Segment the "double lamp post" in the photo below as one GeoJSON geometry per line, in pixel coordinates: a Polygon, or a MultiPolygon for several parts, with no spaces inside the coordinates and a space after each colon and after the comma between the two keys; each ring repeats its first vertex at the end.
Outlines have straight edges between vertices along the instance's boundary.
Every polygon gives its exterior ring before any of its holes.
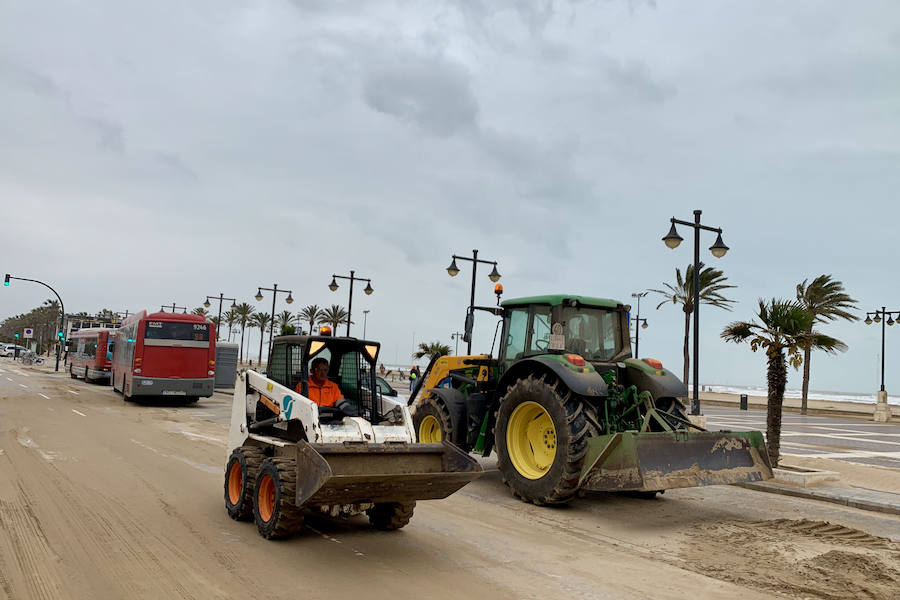
{"type": "Polygon", "coordinates": [[[223,300],[232,300],[231,310],[236,309],[236,299],[224,297],[223,293],[220,292],[219,296],[206,296],[206,299],[203,304],[207,309],[211,306],[210,299],[218,299],[218,315],[216,325],[216,341],[219,341],[219,332],[221,325],[222,304],[223,300]]]}
{"type": "Polygon", "coordinates": [[[684,221],[672,217],[670,231],[662,239],[670,249],[677,248],[684,239],[676,231],[676,224],[692,227],[694,231],[694,252],[692,285],[693,299],[693,363],[691,415],[700,415],[699,386],[699,311],[700,299],[699,280],[700,260],[699,256],[700,240],[700,231],[704,230],[718,233],[716,241],[709,249],[715,258],[722,258],[729,249],[724,243],[721,234],[723,229],[705,226],[700,223],[701,210],[694,210],[694,222],[684,221]]]}
{"type": "MultiPolygon", "coordinates": [[[[277,293],[287,293],[288,295],[285,302],[290,305],[293,301],[291,290],[279,289],[277,283],[275,283],[272,288],[262,287],[258,287],[258,293],[254,296],[257,302],[262,301],[263,297],[262,290],[273,292],[272,310],[270,324],[270,334],[268,346],[269,354],[271,350],[272,339],[274,331],[275,307],[277,293]]],[[[259,362],[262,363],[262,356],[260,356],[259,362]]]]}
{"type": "Polygon", "coordinates": [[[873,323],[881,323],[882,328],[881,335],[881,380],[880,389],[878,393],[875,412],[875,420],[878,422],[886,422],[890,420],[891,416],[891,411],[887,404],[887,394],[884,381],[885,363],[885,336],[886,326],[893,326],[896,321],[900,321],[900,310],[888,312],[884,306],[879,310],[868,312],[865,320],[865,324],[870,325],[873,323]],[[897,315],[895,320],[893,314],[897,315]]]}
{"type": "Polygon", "coordinates": [[[473,254],[472,258],[452,255],[452,261],[446,270],[451,277],[455,277],[460,271],[456,263],[456,259],[472,262],[473,266],[471,282],[471,287],[470,302],[466,318],[463,338],[467,343],[467,354],[471,355],[472,349],[472,333],[474,322],[474,306],[476,274],[478,263],[489,264],[493,265],[493,269],[488,276],[492,282],[496,282],[502,277],[497,270],[497,261],[491,261],[478,259],[478,249],[472,249],[473,254]]]}
{"type": "Polygon", "coordinates": [[[355,271],[351,270],[349,276],[346,276],[333,274],[333,278],[328,287],[334,293],[340,287],[335,279],[346,279],[350,281],[349,290],[349,295],[347,315],[347,321],[346,336],[350,337],[350,330],[352,309],[353,285],[355,281],[367,281],[367,286],[363,290],[366,295],[371,295],[374,290],[371,285],[371,279],[356,276],[355,271]]]}

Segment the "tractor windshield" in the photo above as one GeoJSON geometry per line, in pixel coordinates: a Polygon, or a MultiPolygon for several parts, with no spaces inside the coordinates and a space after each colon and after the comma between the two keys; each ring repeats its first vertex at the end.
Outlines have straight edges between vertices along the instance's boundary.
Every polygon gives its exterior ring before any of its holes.
{"type": "Polygon", "coordinates": [[[563,307],[558,320],[563,324],[565,335],[565,350],[579,354],[588,360],[601,361],[610,361],[623,350],[623,339],[619,312],[607,309],[576,306],[578,307],[563,307]]]}

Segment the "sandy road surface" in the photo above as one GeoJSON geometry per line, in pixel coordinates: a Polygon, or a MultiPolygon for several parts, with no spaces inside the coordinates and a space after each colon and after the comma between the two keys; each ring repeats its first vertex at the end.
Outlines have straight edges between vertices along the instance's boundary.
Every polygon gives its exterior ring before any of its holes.
{"type": "Polygon", "coordinates": [[[59,376],[18,369],[0,361],[0,598],[436,598],[772,598],[896,598],[900,585],[900,518],[729,487],[671,491],[653,502],[602,494],[559,508],[538,508],[512,499],[494,471],[444,501],[420,502],[411,524],[399,532],[372,531],[364,517],[344,521],[311,516],[302,534],[281,543],[260,539],[253,524],[230,521],[222,505],[222,484],[229,399],[219,395],[188,408],[127,404],[109,390],[59,376]]]}

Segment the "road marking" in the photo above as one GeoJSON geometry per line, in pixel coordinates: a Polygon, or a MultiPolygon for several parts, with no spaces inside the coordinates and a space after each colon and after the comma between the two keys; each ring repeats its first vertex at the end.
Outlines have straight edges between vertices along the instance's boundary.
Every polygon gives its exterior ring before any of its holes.
{"type": "Polygon", "coordinates": [[[25,373],[18,370],[13,370],[13,372],[20,375],[25,377],[29,377],[29,375],[25,373]]]}
{"type": "Polygon", "coordinates": [[[11,382],[15,382],[14,381],[12,378],[8,377],[6,377],[7,380],[11,382]]]}
{"type": "Polygon", "coordinates": [[[24,384],[19,383],[20,387],[24,388],[28,388],[28,386],[24,384]]]}
{"type": "Polygon", "coordinates": [[[178,432],[191,439],[195,439],[207,441],[211,442],[215,444],[221,444],[224,440],[223,438],[208,436],[194,433],[187,431],[183,431],[178,432]]]}
{"type": "Polygon", "coordinates": [[[50,397],[42,393],[39,393],[39,395],[46,399],[50,400],[50,397]]]}
{"type": "Polygon", "coordinates": [[[74,395],[78,395],[80,394],[76,391],[67,389],[68,392],[74,394],[74,395]]]}
{"type": "Polygon", "coordinates": [[[72,408],[72,412],[73,412],[81,416],[86,417],[87,415],[77,410],[73,409],[72,408]]]}

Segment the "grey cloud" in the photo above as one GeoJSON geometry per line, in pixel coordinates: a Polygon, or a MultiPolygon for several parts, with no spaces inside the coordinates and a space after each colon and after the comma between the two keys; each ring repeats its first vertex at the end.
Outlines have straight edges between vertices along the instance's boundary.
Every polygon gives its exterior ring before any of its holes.
{"type": "Polygon", "coordinates": [[[660,83],[654,80],[646,64],[640,61],[634,60],[621,61],[609,60],[603,68],[604,73],[609,81],[624,97],[651,103],[663,103],[676,93],[674,87],[660,83]]]}
{"type": "Polygon", "coordinates": [[[365,76],[363,94],[366,104],[375,110],[403,121],[412,123],[428,134],[443,137],[474,129],[478,113],[478,104],[470,87],[467,75],[462,68],[438,57],[422,57],[408,53],[401,56],[396,55],[373,66],[365,76]]]}
{"type": "Polygon", "coordinates": [[[89,117],[82,117],[78,119],[97,135],[97,146],[102,149],[112,151],[119,154],[125,153],[125,140],[122,125],[104,119],[89,117]]]}
{"type": "Polygon", "coordinates": [[[157,152],[154,156],[155,161],[166,169],[167,172],[173,175],[178,179],[187,182],[195,182],[199,180],[199,177],[195,171],[186,165],[178,155],[165,152],[157,152]]]}

